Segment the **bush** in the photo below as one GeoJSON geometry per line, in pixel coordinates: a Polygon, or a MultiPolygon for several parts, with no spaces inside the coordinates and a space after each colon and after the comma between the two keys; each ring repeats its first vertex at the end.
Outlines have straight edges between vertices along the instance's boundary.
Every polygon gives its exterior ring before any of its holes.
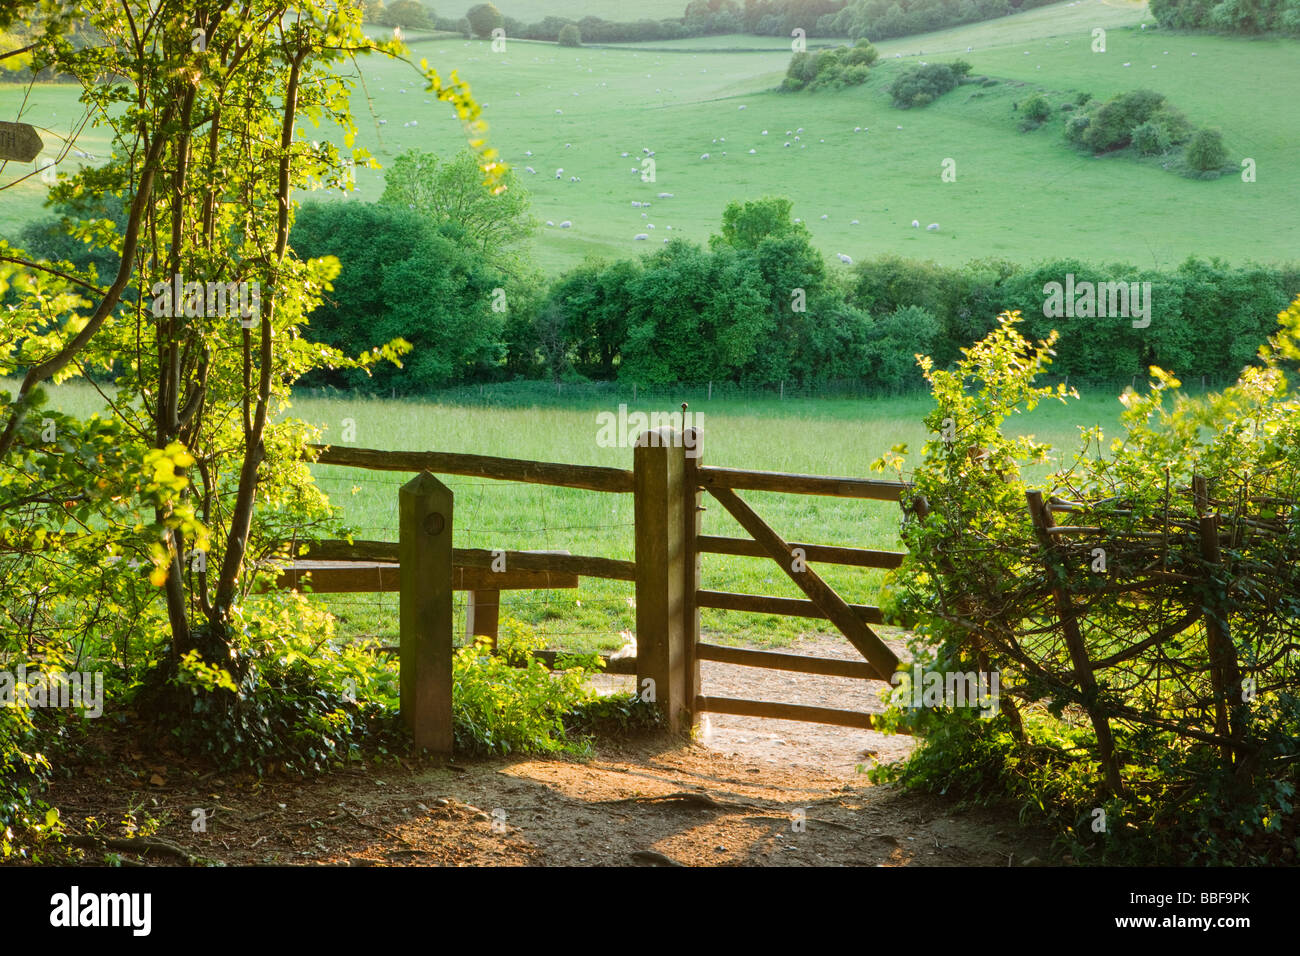
{"type": "Polygon", "coordinates": [[[1133,130],[1133,146],[1141,155],[1148,156],[1164,153],[1170,146],[1170,135],[1163,125],[1151,119],[1133,130]]]}
{"type": "Polygon", "coordinates": [[[1022,128],[1027,129],[1037,128],[1052,115],[1052,106],[1042,94],[1034,94],[1018,106],[1023,118],[1022,128]]]}
{"type": "Polygon", "coordinates": [[[869,44],[860,44],[853,47],[841,46],[820,51],[814,54],[805,52],[793,54],[780,88],[785,91],[837,89],[860,84],[868,78],[870,65],[878,58],[878,52],[869,44]]]}
{"type": "Polygon", "coordinates": [[[1050,103],[1042,94],[1035,94],[1022,103],[1020,109],[1021,113],[1028,119],[1041,123],[1050,117],[1052,110],[1050,103]]]}
{"type": "Polygon", "coordinates": [[[1129,145],[1135,128],[1148,120],[1164,102],[1163,94],[1148,90],[1136,90],[1112,98],[1091,111],[1092,121],[1083,137],[1084,143],[1096,152],[1104,152],[1122,148],[1129,145]]]}
{"type": "Polygon", "coordinates": [[[939,64],[935,63],[910,67],[894,80],[889,89],[895,108],[906,109],[927,105],[939,96],[952,90],[958,85],[959,78],[970,70],[970,65],[961,60],[953,64],[939,64]]]}
{"type": "Polygon", "coordinates": [[[1186,161],[1191,168],[1200,172],[1207,172],[1221,169],[1228,161],[1228,152],[1223,143],[1221,133],[1214,129],[1200,129],[1192,137],[1186,149],[1186,161]]]}
{"type": "Polygon", "coordinates": [[[561,46],[570,47],[577,47],[581,45],[582,40],[579,28],[573,24],[568,24],[560,30],[557,43],[561,46]]]}

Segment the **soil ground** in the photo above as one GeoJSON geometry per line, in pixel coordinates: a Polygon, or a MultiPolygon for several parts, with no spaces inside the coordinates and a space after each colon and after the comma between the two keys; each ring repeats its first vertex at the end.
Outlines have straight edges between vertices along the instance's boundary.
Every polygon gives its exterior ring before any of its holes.
{"type": "MultiPolygon", "coordinates": [[[[196,773],[167,756],[118,751],[111,739],[86,772],[58,782],[46,798],[61,811],[70,833],[86,832],[87,817],[105,825],[100,832],[118,838],[133,836],[120,822],[133,811],[136,822],[160,821],[144,854],[138,844],[84,849],[84,863],[102,863],[106,849],[131,863],[168,864],[203,861],[237,865],[492,865],[1015,866],[1050,861],[1049,836],[1019,826],[1010,810],[957,810],[951,802],[871,785],[861,770],[873,762],[903,758],[911,747],[907,738],[809,723],[711,715],[694,742],[666,738],[600,742],[590,760],[524,757],[446,761],[400,760],[309,780],[196,773]],[[206,829],[195,833],[195,809],[203,809],[206,829]]],[[[874,683],[706,663],[702,675],[706,694],[879,711],[874,683]]],[[[850,657],[856,653],[842,639],[812,638],[789,650],[799,653],[850,657]]],[[[607,687],[632,678],[602,677],[607,687]]]]}

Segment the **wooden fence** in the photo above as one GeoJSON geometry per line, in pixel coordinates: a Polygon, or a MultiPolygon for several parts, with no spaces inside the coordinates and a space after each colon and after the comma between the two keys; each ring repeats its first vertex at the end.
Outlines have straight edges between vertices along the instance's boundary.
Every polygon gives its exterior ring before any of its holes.
{"type": "Polygon", "coordinates": [[[466,634],[495,637],[500,590],[577,587],[580,577],[598,577],[635,583],[637,657],[609,660],[610,672],[635,673],[641,696],[656,703],[672,732],[690,729],[702,713],[722,713],[823,722],[862,728],[872,727],[869,714],[820,707],[705,696],[700,679],[701,660],[887,682],[898,659],[870,627],[882,621],[879,607],[846,603],[810,566],[810,562],[885,569],[899,567],[903,553],[785,541],[736,492],[752,490],[899,502],[905,483],[706,467],[699,457],[700,435],[665,429],[642,433],[634,446],[632,470],[436,452],[393,452],[342,446],[311,446],[318,464],[417,473],[399,492],[399,541],[321,541],[280,570],[279,584],[288,588],[309,585],[317,592],[396,591],[400,593],[401,708],[418,745],[443,753],[451,749],[452,590],[469,591],[466,634]],[[634,496],[635,561],[551,551],[493,551],[452,547],[454,495],[434,474],[523,482],[634,496]],[[728,647],[699,641],[701,608],[820,618],[832,622],[864,656],[854,661],[728,647]],[[701,578],[706,553],[773,559],[805,594],[805,600],[703,589],[701,578]],[[751,538],[704,536],[700,530],[706,493],[732,514],[751,538]]]}

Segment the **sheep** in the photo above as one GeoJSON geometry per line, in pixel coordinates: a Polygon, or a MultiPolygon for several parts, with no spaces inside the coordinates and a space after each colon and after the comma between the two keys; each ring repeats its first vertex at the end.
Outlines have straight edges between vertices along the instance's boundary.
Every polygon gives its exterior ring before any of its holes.
{"type": "Polygon", "coordinates": [[[658,194],[658,198],[673,198],[673,194],[666,192],[662,192],[658,194]]]}
{"type": "Polygon", "coordinates": [[[745,110],[747,106],[743,105],[738,106],[738,110],[745,110]]]}
{"type": "Polygon", "coordinates": [[[556,224],[552,221],[547,219],[546,224],[548,226],[553,226],[556,224]]]}
{"type": "Polygon", "coordinates": [[[628,152],[624,151],[621,155],[622,158],[626,158],[630,155],[628,152]]]}
{"type": "Polygon", "coordinates": [[[855,134],[856,133],[861,131],[861,127],[855,127],[854,130],[855,134]]]}
{"type": "Polygon", "coordinates": [[[634,236],[634,240],[639,241],[648,240],[649,236],[645,233],[639,233],[634,236]]]}
{"type": "Polygon", "coordinates": [[[852,225],[856,225],[860,224],[858,219],[853,219],[850,224],[852,225]]]}
{"type": "Polygon", "coordinates": [[[849,256],[842,253],[837,253],[837,258],[843,263],[848,265],[852,265],[852,260],[849,256]]]}
{"type": "Polygon", "coordinates": [[[796,131],[797,133],[801,133],[805,130],[801,127],[799,129],[798,127],[796,131]]]}
{"type": "Polygon", "coordinates": [[[920,224],[919,221],[914,219],[910,225],[914,228],[919,228],[920,224]]]}
{"type": "Polygon", "coordinates": [[[378,122],[379,125],[386,125],[387,121],[386,119],[379,119],[378,122]]]}
{"type": "Polygon", "coordinates": [[[526,166],[528,167],[525,167],[526,171],[531,174],[536,174],[536,170],[530,166],[526,166]]]}
{"type": "Polygon", "coordinates": [[[647,224],[647,228],[652,229],[652,230],[656,228],[654,224],[647,224]]]}
{"type": "Polygon", "coordinates": [[[576,176],[570,176],[569,180],[571,183],[575,183],[579,181],[578,180],[576,176]]]}
{"type": "Polygon", "coordinates": [[[637,208],[641,208],[642,204],[641,202],[633,200],[631,203],[632,207],[637,208]]]}
{"type": "Polygon", "coordinates": [[[527,157],[531,157],[534,153],[530,150],[526,150],[524,154],[527,157]]]}
{"type": "Polygon", "coordinates": [[[824,221],[829,219],[828,214],[824,214],[819,218],[824,221]]]}
{"type": "Polygon", "coordinates": [[[572,144],[570,143],[566,143],[565,146],[566,149],[571,148],[572,148],[572,144]]]}
{"type": "Polygon", "coordinates": [[[556,114],[562,115],[562,109],[557,108],[555,111],[556,114]]]}
{"type": "Polygon", "coordinates": [[[785,148],[789,148],[792,144],[788,141],[783,144],[785,148]]]}
{"type": "Polygon", "coordinates": [[[932,223],[926,226],[927,231],[938,231],[940,227],[938,223],[932,223]]]}
{"type": "Polygon", "coordinates": [[[566,220],[559,223],[559,228],[568,229],[572,227],[572,221],[566,220]]]}
{"type": "Polygon", "coordinates": [[[761,135],[766,136],[768,135],[768,129],[767,131],[766,129],[762,131],[761,135]]]}
{"type": "Polygon", "coordinates": [[[756,149],[752,148],[748,151],[750,155],[752,155],[756,154],[756,149]]]}
{"type": "Polygon", "coordinates": [[[707,160],[710,158],[710,154],[706,153],[705,153],[701,155],[700,159],[703,160],[707,160]]]}
{"type": "Polygon", "coordinates": [[[556,173],[556,180],[562,179],[562,175],[564,171],[562,168],[557,168],[556,173]]]}
{"type": "Polygon", "coordinates": [[[647,148],[643,147],[641,151],[645,154],[649,156],[650,152],[649,148],[647,148]]]}

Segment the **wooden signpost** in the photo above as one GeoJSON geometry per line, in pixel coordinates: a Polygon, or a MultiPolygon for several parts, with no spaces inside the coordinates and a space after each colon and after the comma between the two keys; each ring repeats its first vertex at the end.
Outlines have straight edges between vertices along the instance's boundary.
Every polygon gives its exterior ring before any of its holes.
{"type": "Polygon", "coordinates": [[[43,148],[43,143],[33,126],[26,124],[0,121],[0,160],[14,160],[26,163],[34,160],[43,148]]]}

